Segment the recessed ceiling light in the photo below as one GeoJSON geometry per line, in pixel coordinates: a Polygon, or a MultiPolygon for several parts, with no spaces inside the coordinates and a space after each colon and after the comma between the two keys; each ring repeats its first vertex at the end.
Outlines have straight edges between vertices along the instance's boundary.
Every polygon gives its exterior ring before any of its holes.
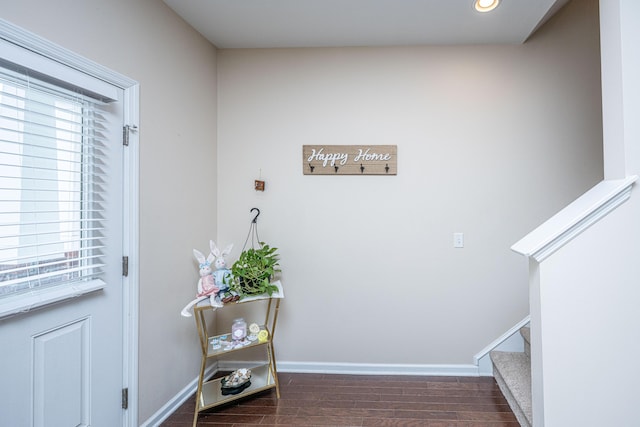
{"type": "Polygon", "coordinates": [[[475,0],[474,5],[475,9],[480,12],[487,12],[491,11],[496,8],[499,4],[501,0],[475,0]]]}

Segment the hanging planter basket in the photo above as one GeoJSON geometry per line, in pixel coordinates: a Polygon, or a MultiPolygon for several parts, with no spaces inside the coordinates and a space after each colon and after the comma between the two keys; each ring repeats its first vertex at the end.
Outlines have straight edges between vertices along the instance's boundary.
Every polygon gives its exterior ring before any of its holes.
{"type": "Polygon", "coordinates": [[[231,280],[230,287],[236,292],[242,296],[251,296],[265,294],[271,295],[278,290],[277,286],[270,283],[279,271],[279,257],[277,252],[278,248],[271,247],[265,243],[260,241],[257,232],[257,219],[260,213],[259,209],[253,208],[251,211],[257,210],[258,212],[252,221],[247,239],[238,260],[232,265],[231,272],[231,280]],[[246,248],[250,238],[251,240],[251,248],[246,248]]]}

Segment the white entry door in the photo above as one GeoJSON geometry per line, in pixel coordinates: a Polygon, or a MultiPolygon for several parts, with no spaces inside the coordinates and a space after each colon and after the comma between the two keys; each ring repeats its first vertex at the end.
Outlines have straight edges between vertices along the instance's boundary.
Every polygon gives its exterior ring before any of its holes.
{"type": "Polygon", "coordinates": [[[123,168],[123,90],[60,68],[60,63],[49,64],[31,53],[24,56],[7,44],[0,44],[0,68],[4,71],[0,80],[0,427],[30,427],[123,426],[127,417],[122,400],[125,379],[123,357],[123,168]]]}

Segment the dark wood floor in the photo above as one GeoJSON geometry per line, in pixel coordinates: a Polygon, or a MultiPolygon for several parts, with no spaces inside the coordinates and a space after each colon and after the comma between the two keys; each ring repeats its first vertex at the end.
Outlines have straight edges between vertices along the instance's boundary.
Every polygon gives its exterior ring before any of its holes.
{"type": "MultiPolygon", "coordinates": [[[[419,426],[442,427],[520,427],[492,377],[429,377],[340,375],[279,373],[281,398],[277,400],[275,390],[268,391],[242,399],[237,403],[200,413],[197,424],[201,427],[212,426],[322,426],[415,427],[419,426]]],[[[188,427],[192,425],[196,397],[192,397],[160,426],[165,427],[188,427]]]]}

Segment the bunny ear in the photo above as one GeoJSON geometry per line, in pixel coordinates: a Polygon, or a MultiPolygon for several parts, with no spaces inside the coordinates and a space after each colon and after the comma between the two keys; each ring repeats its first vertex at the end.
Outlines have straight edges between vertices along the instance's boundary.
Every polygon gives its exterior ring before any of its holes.
{"type": "Polygon", "coordinates": [[[229,244],[222,252],[222,256],[224,256],[229,255],[233,247],[233,244],[229,244]]]}
{"type": "Polygon", "coordinates": [[[212,253],[210,253],[207,258],[207,262],[210,264],[215,258],[214,254],[212,253]]]}
{"type": "Polygon", "coordinates": [[[204,254],[203,254],[199,251],[195,249],[193,249],[193,253],[196,258],[199,262],[201,264],[205,263],[206,261],[204,254]]]}
{"type": "Polygon", "coordinates": [[[221,255],[220,252],[215,243],[213,240],[210,240],[210,246],[211,252],[215,257],[219,257],[221,255]]]}

